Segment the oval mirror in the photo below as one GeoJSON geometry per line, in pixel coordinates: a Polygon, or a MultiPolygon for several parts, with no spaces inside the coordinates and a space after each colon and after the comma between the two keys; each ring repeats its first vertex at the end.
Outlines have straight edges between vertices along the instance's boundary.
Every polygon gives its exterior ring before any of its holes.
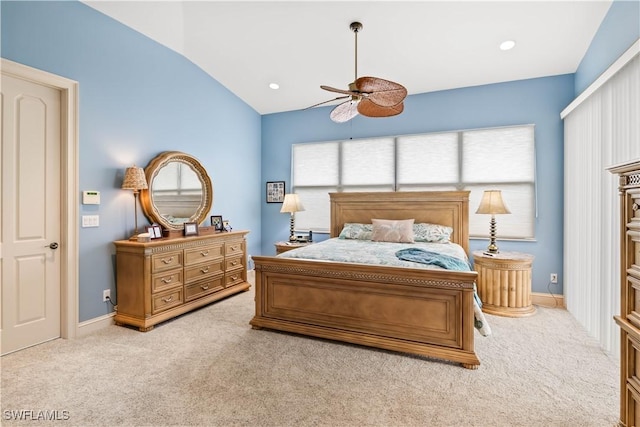
{"type": "Polygon", "coordinates": [[[144,170],[149,188],[140,192],[140,199],[144,213],[152,223],[157,223],[167,229],[183,229],[185,222],[193,222],[202,223],[206,218],[211,208],[213,201],[213,190],[211,181],[206,171],[196,158],[185,153],[174,151],[162,152],[151,161],[144,170]]]}

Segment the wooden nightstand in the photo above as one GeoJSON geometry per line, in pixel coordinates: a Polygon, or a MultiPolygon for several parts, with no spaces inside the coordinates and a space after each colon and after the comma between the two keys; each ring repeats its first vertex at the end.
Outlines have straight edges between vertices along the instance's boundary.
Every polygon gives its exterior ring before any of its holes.
{"type": "Polygon", "coordinates": [[[312,244],[312,242],[307,242],[303,243],[299,242],[288,242],[283,241],[275,243],[276,250],[276,254],[280,254],[287,251],[298,248],[306,246],[312,244]]]}
{"type": "Polygon", "coordinates": [[[522,317],[534,314],[537,309],[532,305],[531,292],[531,272],[534,256],[529,254],[514,252],[500,252],[496,254],[488,255],[483,251],[473,251],[474,267],[478,275],[477,290],[483,304],[482,310],[486,313],[511,317],[522,317]]]}

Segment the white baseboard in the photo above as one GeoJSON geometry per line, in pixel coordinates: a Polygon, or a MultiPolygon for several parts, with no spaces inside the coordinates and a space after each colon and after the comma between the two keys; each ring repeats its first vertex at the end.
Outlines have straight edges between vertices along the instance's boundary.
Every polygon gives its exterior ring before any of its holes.
{"type": "Polygon", "coordinates": [[[559,308],[566,309],[566,307],[563,295],[552,294],[546,293],[538,293],[532,292],[532,304],[536,305],[553,308],[559,308]]]}
{"type": "Polygon", "coordinates": [[[109,314],[95,318],[79,323],[77,331],[76,337],[83,337],[114,324],[113,317],[115,316],[115,312],[109,314]]]}

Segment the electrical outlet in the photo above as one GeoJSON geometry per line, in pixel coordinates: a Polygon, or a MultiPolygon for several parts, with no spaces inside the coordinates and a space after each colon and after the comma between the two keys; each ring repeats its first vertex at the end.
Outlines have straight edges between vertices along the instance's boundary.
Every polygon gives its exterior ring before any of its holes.
{"type": "Polygon", "coordinates": [[[550,276],[550,283],[557,283],[558,281],[558,275],[555,273],[551,273],[550,276]]]}
{"type": "Polygon", "coordinates": [[[106,289],[104,290],[103,291],[103,302],[108,302],[106,301],[110,300],[110,289],[106,289]]]}

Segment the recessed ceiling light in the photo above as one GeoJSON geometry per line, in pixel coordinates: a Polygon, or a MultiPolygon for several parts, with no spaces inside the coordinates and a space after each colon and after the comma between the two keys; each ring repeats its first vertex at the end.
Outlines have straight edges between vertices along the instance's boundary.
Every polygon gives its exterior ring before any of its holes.
{"type": "Polygon", "coordinates": [[[271,89],[275,90],[279,89],[280,86],[276,83],[270,83],[269,86],[271,89]]]}
{"type": "Polygon", "coordinates": [[[503,42],[500,45],[500,49],[504,51],[506,51],[511,49],[515,46],[516,42],[512,40],[508,40],[503,42]]]}

